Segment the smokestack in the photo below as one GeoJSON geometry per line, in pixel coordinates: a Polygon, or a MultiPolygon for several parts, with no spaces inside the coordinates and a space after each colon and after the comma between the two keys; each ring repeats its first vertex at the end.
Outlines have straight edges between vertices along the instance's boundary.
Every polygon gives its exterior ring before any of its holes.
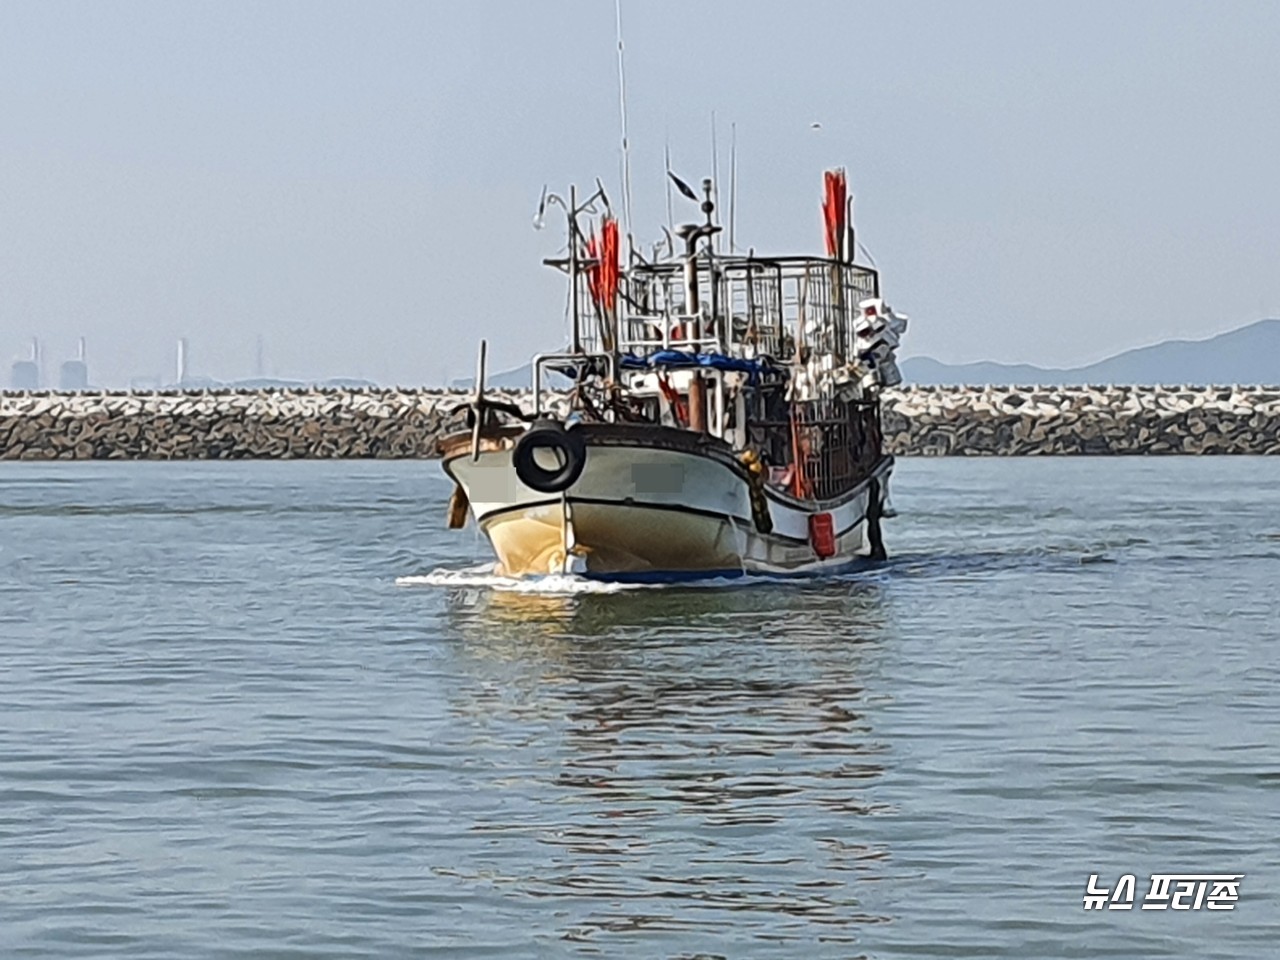
{"type": "Polygon", "coordinates": [[[61,364],[59,375],[59,389],[65,391],[81,391],[89,389],[86,356],[86,342],[84,337],[79,337],[76,357],[61,364]]]}
{"type": "Polygon", "coordinates": [[[188,339],[184,337],[177,340],[176,369],[177,385],[180,385],[186,381],[187,377],[188,353],[188,339]]]}
{"type": "Polygon", "coordinates": [[[264,345],[263,336],[259,334],[256,340],[255,376],[260,379],[264,377],[264,345]]]}
{"type": "Polygon", "coordinates": [[[10,385],[13,390],[37,390],[42,388],[42,381],[40,363],[40,344],[38,338],[33,337],[31,341],[31,359],[26,361],[18,360],[12,364],[10,378],[10,385]]]}

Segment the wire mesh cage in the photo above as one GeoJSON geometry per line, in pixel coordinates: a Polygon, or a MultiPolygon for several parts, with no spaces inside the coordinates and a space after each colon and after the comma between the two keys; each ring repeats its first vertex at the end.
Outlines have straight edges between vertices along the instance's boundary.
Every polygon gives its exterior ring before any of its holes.
{"type": "Polygon", "coordinates": [[[683,263],[669,262],[633,266],[623,279],[620,348],[625,352],[647,353],[662,349],[700,349],[739,354],[746,349],[784,361],[793,357],[797,342],[844,360],[856,354],[852,323],[859,301],[877,294],[879,278],[873,269],[821,258],[768,258],[736,257],[697,262],[697,309],[687,289],[683,263]]]}
{"type": "Polygon", "coordinates": [[[795,404],[793,408],[793,437],[795,469],[794,492],[800,496],[817,500],[833,499],[848,491],[864,478],[877,457],[880,445],[878,412],[874,401],[824,398],[795,404]]]}
{"type": "Polygon", "coordinates": [[[788,407],[780,394],[771,400],[767,399],[750,427],[751,441],[771,470],[771,480],[797,497],[819,501],[834,499],[849,491],[864,479],[879,456],[881,438],[878,405],[876,400],[844,400],[834,397],[794,403],[788,407]]]}

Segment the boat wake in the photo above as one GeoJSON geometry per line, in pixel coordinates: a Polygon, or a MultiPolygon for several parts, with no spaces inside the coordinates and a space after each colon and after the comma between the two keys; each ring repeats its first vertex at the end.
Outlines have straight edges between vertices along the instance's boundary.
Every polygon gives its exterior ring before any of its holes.
{"type": "Polygon", "coordinates": [[[486,589],[496,592],[554,596],[603,595],[634,592],[641,590],[712,590],[738,589],[771,584],[794,585],[798,582],[842,582],[853,578],[864,579],[877,573],[877,568],[855,563],[843,569],[806,575],[757,573],[733,576],[710,574],[704,577],[680,576],[667,579],[626,581],[622,580],[602,580],[571,574],[554,574],[516,578],[497,575],[491,563],[460,569],[437,569],[425,574],[402,576],[395,579],[396,586],[486,589]]]}
{"type": "Polygon", "coordinates": [[[917,579],[996,576],[1012,571],[1073,572],[1085,565],[1110,565],[1124,560],[1124,548],[1147,542],[1143,540],[1124,540],[1113,543],[1100,543],[1040,546],[1029,549],[976,551],[959,553],[905,552],[882,562],[860,559],[836,569],[806,573],[681,576],[668,579],[630,581],[603,580],[570,574],[553,574],[515,578],[496,574],[492,562],[456,569],[438,568],[424,574],[396,577],[396,586],[486,590],[498,593],[561,597],[626,594],[644,590],[721,591],[777,586],[816,588],[854,584],[883,584],[917,579]]]}
{"type": "Polygon", "coordinates": [[[550,574],[546,576],[514,578],[495,574],[492,564],[481,564],[474,567],[454,570],[439,568],[426,574],[397,577],[396,586],[418,586],[456,588],[483,588],[498,592],[560,596],[591,594],[610,594],[660,586],[656,584],[605,582],[567,574],[550,574]]]}

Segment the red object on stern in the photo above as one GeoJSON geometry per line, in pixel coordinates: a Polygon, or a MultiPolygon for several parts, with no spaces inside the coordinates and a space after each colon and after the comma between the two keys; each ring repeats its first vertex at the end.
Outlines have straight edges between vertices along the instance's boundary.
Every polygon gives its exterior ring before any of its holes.
{"type": "Polygon", "coordinates": [[[814,551],[821,560],[836,555],[836,540],[833,523],[833,519],[831,513],[820,513],[809,516],[809,527],[810,541],[814,551]]]}

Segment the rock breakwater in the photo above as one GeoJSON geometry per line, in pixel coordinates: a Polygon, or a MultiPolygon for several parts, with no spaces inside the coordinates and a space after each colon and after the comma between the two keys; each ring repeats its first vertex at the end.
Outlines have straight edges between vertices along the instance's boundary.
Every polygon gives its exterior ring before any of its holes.
{"type": "MultiPolygon", "coordinates": [[[[464,393],[436,390],[300,389],[296,390],[117,393],[9,393],[0,395],[0,459],[170,459],[429,458],[453,408],[467,398],[464,393]]],[[[885,392],[883,404],[886,445],[897,455],[1186,454],[1280,454],[1280,387],[1101,387],[1079,388],[1009,387],[910,387],[885,392]]],[[[529,408],[530,398],[522,392],[497,392],[492,395],[529,408]]]]}
{"type": "Polygon", "coordinates": [[[1079,387],[915,387],[887,392],[882,403],[886,445],[898,455],[1057,455],[1280,454],[1280,387],[1173,387],[1113,386],[1079,387]]]}

